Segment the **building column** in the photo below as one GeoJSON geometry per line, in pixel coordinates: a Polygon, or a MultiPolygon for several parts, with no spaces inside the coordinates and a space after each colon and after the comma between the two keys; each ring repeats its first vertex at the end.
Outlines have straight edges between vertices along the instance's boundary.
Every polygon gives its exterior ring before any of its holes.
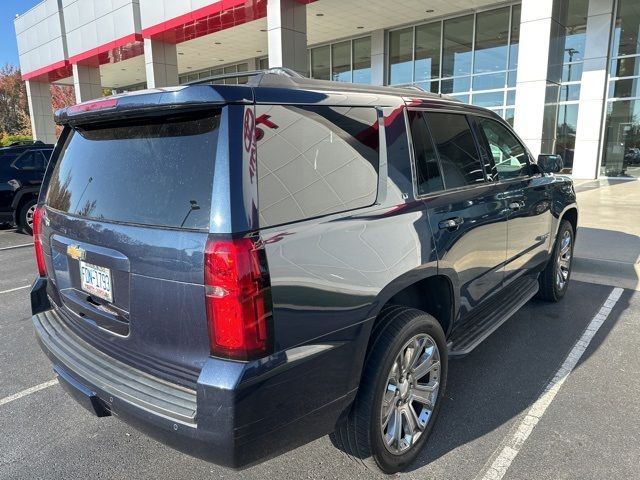
{"type": "Polygon", "coordinates": [[[613,0],[590,0],[588,10],[583,70],[580,93],[580,104],[578,113],[574,159],[572,174],[574,178],[593,179],[598,176],[599,159],[601,150],[602,122],[606,105],[607,79],[610,37],[614,4],[613,0]]]}
{"type": "MultiPolygon", "coordinates": [[[[559,82],[561,74],[563,52],[561,43],[562,35],[560,24],[553,18],[559,14],[554,7],[554,0],[523,0],[522,4],[517,77],[514,128],[536,158],[541,152],[543,136],[543,125],[547,80],[559,82]]],[[[556,4],[560,4],[563,0],[555,0],[556,4]]]]}
{"type": "Polygon", "coordinates": [[[380,86],[385,85],[385,65],[387,64],[386,60],[385,43],[385,31],[382,29],[371,32],[371,84],[380,86]]]}
{"type": "Polygon", "coordinates": [[[144,38],[144,50],[147,88],[157,88],[173,86],[178,86],[178,81],[177,50],[175,44],[168,43],[148,38],[144,38]]]}
{"type": "Polygon", "coordinates": [[[267,7],[267,17],[269,68],[277,68],[282,67],[291,69],[303,75],[308,75],[307,33],[306,5],[296,0],[268,0],[267,7]]]}
{"type": "Polygon", "coordinates": [[[46,143],[55,143],[57,139],[55,132],[55,126],[50,85],[48,82],[41,82],[26,80],[26,86],[27,96],[33,136],[35,140],[40,140],[46,143]]]}
{"type": "Polygon", "coordinates": [[[72,66],[73,75],[74,89],[77,104],[78,103],[102,97],[102,88],[100,76],[100,71],[99,67],[96,67],[74,64],[72,66]]]}

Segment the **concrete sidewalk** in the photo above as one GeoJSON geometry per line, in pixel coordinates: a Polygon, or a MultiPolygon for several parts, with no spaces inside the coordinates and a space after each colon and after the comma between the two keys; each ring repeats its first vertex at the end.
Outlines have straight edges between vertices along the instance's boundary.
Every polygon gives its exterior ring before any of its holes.
{"type": "Polygon", "coordinates": [[[640,180],[598,180],[594,181],[575,181],[580,209],[572,278],[576,280],[615,286],[640,291],[640,180]]]}

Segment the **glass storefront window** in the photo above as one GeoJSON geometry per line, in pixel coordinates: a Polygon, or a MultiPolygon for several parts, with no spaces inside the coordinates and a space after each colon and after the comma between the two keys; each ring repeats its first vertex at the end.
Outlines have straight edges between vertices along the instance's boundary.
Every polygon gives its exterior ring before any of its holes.
{"type": "Polygon", "coordinates": [[[345,82],[371,83],[371,37],[363,37],[357,39],[316,47],[309,49],[311,72],[312,78],[345,82]]]}
{"type": "Polygon", "coordinates": [[[640,177],[640,88],[640,6],[637,0],[618,0],[616,7],[616,20],[612,43],[610,77],[605,125],[603,156],[600,171],[602,175],[617,177],[622,176],[640,177]]]}
{"type": "Polygon", "coordinates": [[[446,94],[457,93],[462,92],[466,92],[470,90],[471,81],[471,77],[458,77],[458,78],[443,80],[441,82],[441,93],[446,94]]]}
{"type": "Polygon", "coordinates": [[[640,53],[640,9],[637,0],[618,0],[617,12],[613,43],[612,57],[628,55],[635,55],[640,53]]]}
{"type": "Polygon", "coordinates": [[[442,77],[450,77],[470,74],[471,70],[474,15],[463,16],[444,21],[443,42],[442,77]]]}
{"type": "Polygon", "coordinates": [[[477,93],[473,93],[472,100],[473,105],[485,107],[496,107],[504,105],[504,91],[497,91],[499,92],[477,93]]]}
{"type": "Polygon", "coordinates": [[[480,75],[474,76],[473,81],[473,90],[487,90],[503,88],[505,87],[505,72],[500,72],[502,73],[480,75]]]}
{"type": "Polygon", "coordinates": [[[330,80],[331,76],[330,59],[331,49],[330,51],[330,46],[325,46],[321,47],[318,47],[311,50],[311,74],[313,78],[324,80],[330,80]]]}
{"type": "Polygon", "coordinates": [[[353,40],[353,83],[371,84],[371,38],[369,37],[353,40]]]}
{"type": "Polygon", "coordinates": [[[606,115],[605,142],[605,150],[601,167],[601,174],[608,176],[640,176],[640,100],[626,100],[609,102],[606,115]]]}
{"type": "Polygon", "coordinates": [[[417,85],[427,91],[451,95],[467,103],[471,98],[500,112],[515,92],[504,95],[516,86],[520,21],[520,5],[512,5],[482,12],[390,31],[388,35],[389,63],[387,73],[389,85],[417,85]]]}
{"type": "Polygon", "coordinates": [[[517,69],[518,62],[519,44],[520,25],[521,17],[521,5],[516,5],[512,7],[510,41],[509,62],[508,69],[513,70],[517,69]]]}
{"type": "Polygon", "coordinates": [[[508,43],[508,30],[504,27],[509,25],[510,8],[508,7],[477,14],[476,25],[475,53],[474,64],[474,73],[482,73],[499,71],[507,69],[508,43]]]}
{"type": "Polygon", "coordinates": [[[351,44],[350,40],[345,42],[337,43],[331,45],[332,53],[332,80],[344,82],[352,82],[351,55],[351,44]]]}
{"type": "Polygon", "coordinates": [[[440,51],[441,23],[437,23],[422,25],[415,28],[415,81],[418,82],[440,77],[440,51]]]}
{"type": "Polygon", "coordinates": [[[392,85],[410,83],[414,80],[412,75],[413,67],[413,54],[412,50],[413,46],[413,27],[401,30],[391,31],[389,34],[389,65],[390,69],[389,76],[389,83],[392,85]]]}

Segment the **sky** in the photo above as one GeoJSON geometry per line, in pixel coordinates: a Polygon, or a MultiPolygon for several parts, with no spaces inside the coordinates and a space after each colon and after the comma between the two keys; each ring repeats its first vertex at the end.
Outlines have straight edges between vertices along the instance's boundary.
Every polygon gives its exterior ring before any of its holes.
{"type": "Polygon", "coordinates": [[[0,66],[9,63],[17,66],[19,64],[15,31],[13,23],[13,19],[17,13],[24,13],[35,5],[41,2],[39,0],[0,0],[0,66]]]}

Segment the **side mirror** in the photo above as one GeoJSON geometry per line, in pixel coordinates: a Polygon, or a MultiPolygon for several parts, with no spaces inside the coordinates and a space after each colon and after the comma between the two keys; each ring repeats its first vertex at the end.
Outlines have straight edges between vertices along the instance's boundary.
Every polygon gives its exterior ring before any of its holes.
{"type": "Polygon", "coordinates": [[[561,171],[564,167],[564,163],[561,155],[553,154],[541,154],[538,156],[537,163],[538,167],[545,173],[557,173],[561,171]]]}

